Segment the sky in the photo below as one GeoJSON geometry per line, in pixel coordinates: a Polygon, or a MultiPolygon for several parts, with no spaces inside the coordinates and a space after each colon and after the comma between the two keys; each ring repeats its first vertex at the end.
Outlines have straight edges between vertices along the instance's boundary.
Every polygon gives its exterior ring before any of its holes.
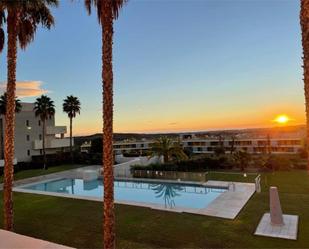
{"type": "MultiPolygon", "coordinates": [[[[264,127],[275,125],[273,121],[278,114],[287,114],[291,119],[290,124],[303,124],[305,119],[301,59],[302,54],[299,18],[299,1],[293,0],[131,0],[122,9],[119,18],[115,23],[114,50],[114,132],[169,132],[264,127]]],[[[101,30],[95,14],[88,16],[82,0],[60,0],[60,6],[52,11],[56,22],[55,27],[50,30],[38,29],[36,37],[26,50],[18,52],[17,79],[17,93],[23,102],[33,102],[38,95],[46,94],[54,100],[56,107],[56,125],[69,125],[67,115],[62,112],[62,101],[68,95],[77,96],[81,102],[81,113],[74,121],[74,135],[85,135],[102,131],[101,38],[101,30]]],[[[6,50],[0,56],[0,91],[5,90],[6,72],[6,50]]]]}

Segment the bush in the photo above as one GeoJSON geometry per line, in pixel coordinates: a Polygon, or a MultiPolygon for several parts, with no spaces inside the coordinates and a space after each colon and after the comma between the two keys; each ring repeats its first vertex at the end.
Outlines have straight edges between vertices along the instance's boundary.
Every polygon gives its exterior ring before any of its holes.
{"type": "Polygon", "coordinates": [[[293,164],[291,158],[291,157],[284,155],[269,155],[269,156],[265,164],[265,168],[269,170],[290,170],[293,168],[293,164]]]}
{"type": "MultiPolygon", "coordinates": [[[[51,154],[46,154],[46,162],[48,167],[61,165],[62,164],[71,162],[70,153],[68,152],[59,152],[61,153],[51,154]]],[[[32,156],[32,160],[31,165],[32,168],[42,168],[44,163],[44,160],[43,155],[39,155],[37,156],[32,156]]],[[[26,166],[26,163],[21,163],[21,165],[25,164],[26,166]]]]}
{"type": "Polygon", "coordinates": [[[191,172],[195,172],[211,170],[216,169],[231,169],[233,166],[229,159],[226,157],[213,158],[207,157],[203,157],[205,158],[200,158],[193,160],[188,160],[171,163],[161,164],[153,164],[146,166],[137,165],[133,166],[132,167],[133,170],[144,170],[165,171],[172,171],[191,172]]]}

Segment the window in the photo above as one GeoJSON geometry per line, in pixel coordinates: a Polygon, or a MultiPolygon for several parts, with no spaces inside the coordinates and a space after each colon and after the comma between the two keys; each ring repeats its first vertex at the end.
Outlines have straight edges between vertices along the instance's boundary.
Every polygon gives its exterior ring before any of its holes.
{"type": "Polygon", "coordinates": [[[41,120],[38,120],[38,126],[41,126],[41,120]]]}
{"type": "Polygon", "coordinates": [[[29,124],[29,120],[26,120],[26,126],[29,127],[30,125],[29,124]]]}
{"type": "Polygon", "coordinates": [[[43,135],[39,134],[39,140],[42,140],[42,136],[43,135]]]}
{"type": "Polygon", "coordinates": [[[26,135],[26,140],[29,141],[30,141],[30,135],[26,135]]]}
{"type": "Polygon", "coordinates": [[[30,150],[27,150],[27,155],[30,156],[30,150]]]}
{"type": "Polygon", "coordinates": [[[40,155],[44,154],[43,153],[43,150],[41,148],[40,150],[40,155]]]}

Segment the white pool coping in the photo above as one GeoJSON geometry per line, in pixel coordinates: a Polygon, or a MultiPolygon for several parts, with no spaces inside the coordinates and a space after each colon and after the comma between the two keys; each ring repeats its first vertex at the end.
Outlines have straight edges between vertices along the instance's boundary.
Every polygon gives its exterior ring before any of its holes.
{"type": "MultiPolygon", "coordinates": [[[[180,181],[156,179],[134,178],[116,178],[119,180],[139,181],[148,182],[160,182],[184,184],[195,185],[213,188],[221,188],[226,189],[230,188],[229,190],[221,194],[204,208],[198,209],[194,208],[178,207],[169,208],[159,204],[129,201],[114,200],[116,204],[137,206],[142,207],[165,211],[181,213],[187,213],[211,216],[229,219],[235,219],[239,213],[254,193],[255,191],[255,184],[251,183],[245,183],[233,182],[233,188],[231,188],[231,182],[221,181],[194,182],[190,181],[180,181]]],[[[76,175],[76,171],[80,171],[81,168],[72,170],[54,173],[49,175],[40,176],[17,181],[14,184],[13,191],[24,193],[37,194],[83,200],[97,201],[102,202],[104,197],[97,197],[74,195],[68,194],[33,190],[20,188],[25,187],[30,185],[42,183],[65,178],[69,178],[76,175]]],[[[94,168],[99,166],[90,166],[82,168],[82,169],[86,170],[90,168],[94,168]]]]}

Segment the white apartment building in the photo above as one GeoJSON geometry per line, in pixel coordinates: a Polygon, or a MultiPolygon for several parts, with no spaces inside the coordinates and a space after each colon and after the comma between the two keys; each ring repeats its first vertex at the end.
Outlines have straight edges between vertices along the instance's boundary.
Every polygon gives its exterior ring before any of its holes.
{"type": "MultiPolygon", "coordinates": [[[[197,154],[214,154],[217,148],[224,148],[225,152],[230,154],[231,150],[237,151],[242,150],[252,154],[256,154],[270,152],[274,154],[293,154],[297,153],[304,147],[304,143],[302,138],[294,137],[296,138],[266,138],[228,138],[224,139],[212,138],[207,138],[195,137],[194,135],[186,136],[182,135],[180,140],[184,148],[188,149],[197,154]]],[[[126,153],[131,152],[141,152],[145,150],[149,150],[154,141],[150,140],[144,141],[126,141],[114,142],[114,150],[116,154],[126,153]]]]}
{"type": "MultiPolygon", "coordinates": [[[[16,113],[15,134],[15,157],[18,162],[28,162],[32,160],[32,156],[39,155],[43,155],[42,148],[43,130],[42,132],[43,124],[39,117],[35,117],[35,114],[33,110],[34,106],[34,103],[22,103],[22,109],[20,113],[16,113]]],[[[46,121],[46,133],[45,142],[46,154],[53,154],[59,151],[63,151],[70,146],[69,138],[65,138],[64,135],[67,131],[66,126],[55,126],[55,118],[53,117],[46,121]]],[[[4,143],[4,137],[5,117],[0,115],[0,166],[4,165],[3,155],[4,143]]]]}

